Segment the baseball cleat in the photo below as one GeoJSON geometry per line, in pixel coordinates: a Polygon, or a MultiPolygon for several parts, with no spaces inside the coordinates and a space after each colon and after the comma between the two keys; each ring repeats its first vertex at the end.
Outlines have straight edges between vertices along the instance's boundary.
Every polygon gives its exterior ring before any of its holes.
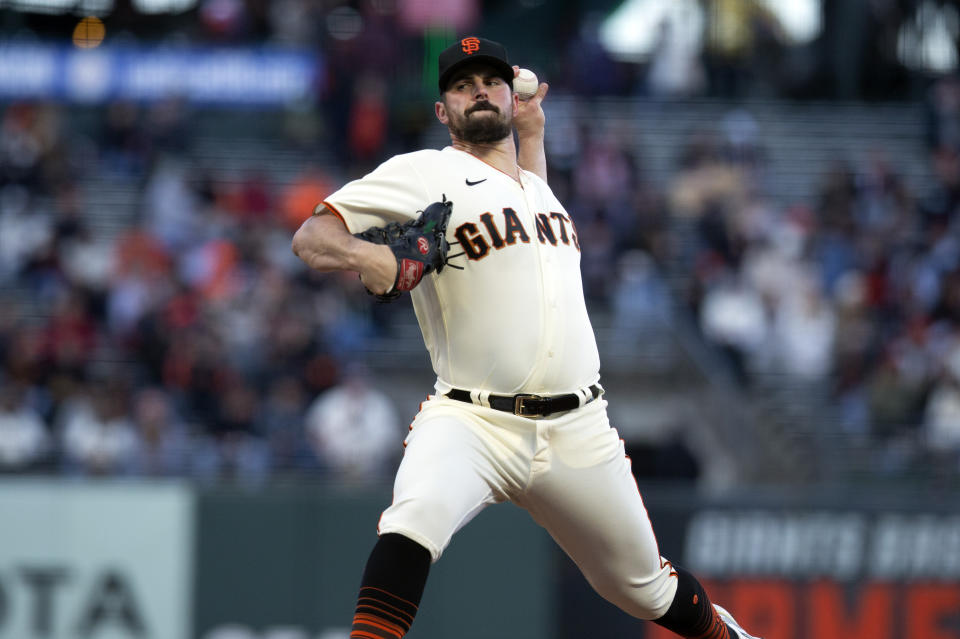
{"type": "Polygon", "coordinates": [[[716,604],[713,605],[721,620],[729,626],[735,632],[736,636],[730,639],[761,639],[748,633],[741,627],[727,610],[716,604]]]}

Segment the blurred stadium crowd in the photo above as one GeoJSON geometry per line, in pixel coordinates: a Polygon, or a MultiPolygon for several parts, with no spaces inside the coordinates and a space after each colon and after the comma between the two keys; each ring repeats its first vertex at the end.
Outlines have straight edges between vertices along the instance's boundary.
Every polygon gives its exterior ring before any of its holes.
{"type": "MultiPolygon", "coordinates": [[[[196,156],[194,112],[175,98],[149,105],[115,102],[93,112],[45,101],[0,103],[0,472],[167,476],[257,481],[290,473],[357,479],[389,477],[398,458],[403,430],[389,399],[373,387],[358,355],[372,337],[390,335],[390,310],[374,305],[353,276],[310,274],[289,252],[290,235],[317,202],[344,180],[366,171],[388,154],[417,147],[430,127],[428,105],[398,110],[389,77],[353,72],[399,56],[405,44],[395,14],[369,14],[363,34],[330,42],[327,96],[317,108],[283,113],[288,137],[268,145],[325,152],[328,164],[307,164],[289,181],[268,172],[269,155],[246,158],[243,179],[226,178],[196,156]],[[86,206],[85,190],[104,183],[125,184],[137,191],[136,212],[121,229],[104,227],[86,206]]],[[[809,203],[779,203],[763,190],[764,144],[746,106],[710,131],[692,132],[669,181],[654,183],[645,177],[643,160],[623,134],[590,122],[551,137],[548,145],[552,186],[579,223],[588,303],[598,313],[631,307],[640,313],[690,312],[706,339],[721,351],[745,393],[759,375],[777,375],[827,387],[842,431],[869,442],[909,441],[915,450],[945,458],[952,471],[960,471],[960,201],[960,83],[948,74],[925,94],[929,125],[926,141],[936,188],[917,193],[880,153],[866,165],[824,165],[819,190],[809,203]],[[640,271],[646,284],[630,289],[640,271]]],[[[321,21],[308,16],[319,5],[291,0],[281,3],[203,2],[198,17],[204,40],[256,39],[259,27],[282,41],[309,42],[321,21]]],[[[597,68],[622,69],[584,34],[567,55],[571,71],[554,84],[587,106],[592,93],[636,93],[637,77],[578,72],[597,68]]],[[[755,93],[752,57],[731,62],[720,56],[705,67],[713,81],[700,89],[712,95],[740,96],[755,93]]]]}
{"type": "MultiPolygon", "coordinates": [[[[141,113],[137,107],[120,103],[107,110],[99,136],[71,140],[61,123],[59,107],[48,104],[13,104],[3,112],[0,206],[1,278],[15,293],[2,314],[3,377],[0,464],[9,469],[53,468],[82,473],[219,476],[236,472],[253,480],[278,467],[305,467],[320,471],[329,458],[310,454],[308,439],[319,443],[330,434],[302,427],[309,409],[319,419],[325,409],[315,396],[342,381],[342,365],[374,328],[367,296],[352,278],[311,277],[290,253],[291,233],[331,187],[308,171],[302,178],[282,187],[254,174],[244,182],[223,182],[185,170],[188,133],[181,118],[168,129],[156,125],[157,111],[141,113]],[[104,178],[140,185],[136,223],[118,233],[96,234],[80,202],[88,179],[104,178]],[[93,148],[77,148],[94,140],[93,148]]],[[[397,447],[398,423],[388,407],[378,412],[371,402],[363,370],[353,370],[343,389],[356,397],[344,410],[372,415],[374,425],[364,433],[362,418],[343,436],[357,440],[356,452],[341,462],[345,473],[376,469],[397,447]],[[391,435],[385,447],[381,430],[391,435]]],[[[251,158],[251,170],[270,158],[251,158]]],[[[327,429],[339,426],[337,420],[324,419],[327,429]]]]}

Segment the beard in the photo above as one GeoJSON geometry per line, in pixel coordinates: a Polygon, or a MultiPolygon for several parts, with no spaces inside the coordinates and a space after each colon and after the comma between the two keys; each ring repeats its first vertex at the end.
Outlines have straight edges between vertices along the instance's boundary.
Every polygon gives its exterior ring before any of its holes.
{"type": "Polygon", "coordinates": [[[487,144],[500,141],[512,133],[512,128],[510,118],[501,112],[496,106],[489,102],[485,101],[477,103],[465,111],[463,116],[450,114],[448,126],[452,134],[467,143],[476,144],[487,144]],[[470,117],[476,111],[489,111],[493,114],[477,117],[470,117]]]}

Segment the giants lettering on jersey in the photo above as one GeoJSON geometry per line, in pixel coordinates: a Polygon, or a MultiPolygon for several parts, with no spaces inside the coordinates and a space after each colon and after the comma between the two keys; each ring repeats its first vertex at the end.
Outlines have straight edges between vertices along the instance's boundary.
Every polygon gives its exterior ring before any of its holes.
{"type": "MultiPolygon", "coordinates": [[[[483,231],[473,222],[462,223],[455,231],[455,235],[468,258],[472,260],[481,260],[489,254],[491,246],[497,250],[518,242],[529,243],[530,237],[516,212],[511,208],[504,208],[502,212],[502,220],[496,220],[491,213],[485,213],[480,216],[483,231]]],[[[556,246],[560,243],[567,245],[572,244],[578,252],[580,248],[575,226],[571,218],[561,213],[552,212],[535,214],[537,238],[540,243],[556,246]]]]}

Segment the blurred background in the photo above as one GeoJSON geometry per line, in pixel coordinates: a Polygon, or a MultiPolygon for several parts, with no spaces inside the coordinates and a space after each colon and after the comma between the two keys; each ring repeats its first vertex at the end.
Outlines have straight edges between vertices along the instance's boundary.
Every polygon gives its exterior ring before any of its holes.
{"type": "MultiPolygon", "coordinates": [[[[505,43],[513,61],[552,85],[545,103],[550,184],[581,229],[582,271],[614,424],[624,439],[664,554],[705,578],[713,597],[764,639],[957,639],[960,628],[960,7],[948,0],[522,0],[511,2],[468,0],[0,0],[0,639],[345,639],[363,566],[402,451],[401,438],[434,380],[408,296],[391,305],[375,305],[352,273],[312,274],[289,252],[292,233],[323,197],[395,153],[448,144],[434,116],[437,53],[462,34],[479,34],[505,43]]],[[[518,508],[491,507],[459,534],[434,571],[411,636],[481,639],[667,637],[664,630],[632,621],[595,596],[547,536],[518,508]]]]}

